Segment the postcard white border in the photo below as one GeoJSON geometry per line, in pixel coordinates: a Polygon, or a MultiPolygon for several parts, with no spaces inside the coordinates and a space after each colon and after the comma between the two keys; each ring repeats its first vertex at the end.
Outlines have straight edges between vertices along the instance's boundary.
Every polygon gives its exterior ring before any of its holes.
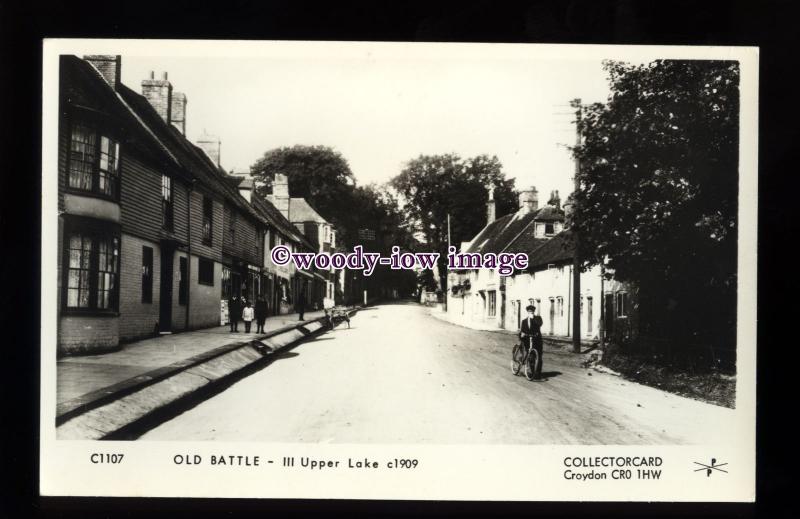
{"type": "Polygon", "coordinates": [[[40,490],[42,495],[109,496],[410,499],[439,500],[753,501],[755,497],[756,324],[756,282],[758,177],[758,48],[746,47],[562,45],[446,43],[293,42],[72,39],[48,39],[43,42],[42,243],[42,274],[40,490]],[[741,67],[741,119],[740,132],[738,326],[736,431],[721,431],[716,444],[684,446],[619,446],[549,445],[533,446],[228,443],[224,442],[121,442],[58,441],[55,436],[56,382],[56,319],[58,56],[62,54],[121,54],[125,56],[250,56],[289,58],[397,58],[415,60],[474,58],[576,60],[611,58],[632,61],[648,61],[661,58],[738,60],[741,67]],[[561,478],[565,456],[620,456],[662,456],[664,473],[659,481],[620,481],[570,482],[561,478]],[[421,459],[422,466],[414,471],[319,471],[283,470],[277,465],[284,456],[342,459],[368,457],[383,461],[397,457],[421,459]],[[277,464],[255,467],[178,466],[171,461],[175,455],[192,453],[207,457],[215,453],[259,455],[262,460],[273,459],[277,464]],[[718,477],[701,477],[692,472],[692,463],[713,457],[728,462],[729,472],[718,477]],[[120,465],[92,465],[88,457],[93,452],[125,452],[127,463],[120,465]]]}

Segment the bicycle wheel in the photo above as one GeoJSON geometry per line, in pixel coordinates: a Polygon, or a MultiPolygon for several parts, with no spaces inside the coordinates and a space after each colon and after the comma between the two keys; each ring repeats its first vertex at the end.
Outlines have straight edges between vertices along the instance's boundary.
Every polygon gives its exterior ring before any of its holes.
{"type": "Polygon", "coordinates": [[[522,366],[522,354],[520,350],[520,345],[515,345],[512,350],[512,354],[511,367],[512,372],[515,376],[519,374],[522,366]]]}
{"type": "Polygon", "coordinates": [[[531,348],[529,352],[527,360],[525,363],[525,377],[530,381],[534,380],[535,376],[535,370],[538,359],[538,353],[535,348],[531,348]]]}

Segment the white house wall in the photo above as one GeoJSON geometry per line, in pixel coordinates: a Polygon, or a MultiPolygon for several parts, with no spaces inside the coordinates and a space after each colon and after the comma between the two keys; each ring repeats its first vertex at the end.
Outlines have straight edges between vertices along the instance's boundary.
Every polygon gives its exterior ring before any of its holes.
{"type": "MultiPolygon", "coordinates": [[[[544,324],[542,330],[543,334],[557,336],[571,336],[572,293],[571,286],[572,266],[568,264],[554,268],[506,277],[504,293],[500,289],[500,277],[495,271],[485,270],[471,271],[468,276],[472,288],[461,297],[448,295],[447,318],[455,323],[477,329],[518,329],[518,319],[525,316],[525,307],[532,303],[537,307],[536,314],[541,316],[544,324]],[[488,292],[496,290],[496,316],[488,316],[488,292]]],[[[598,337],[602,300],[600,267],[596,266],[581,274],[581,295],[583,299],[583,309],[581,313],[581,334],[584,339],[594,339],[598,337]]]]}

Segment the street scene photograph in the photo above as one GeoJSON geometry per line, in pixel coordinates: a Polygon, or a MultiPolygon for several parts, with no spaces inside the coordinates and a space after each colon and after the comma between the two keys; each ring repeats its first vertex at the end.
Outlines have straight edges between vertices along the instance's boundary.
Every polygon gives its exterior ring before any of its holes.
{"type": "Polygon", "coordinates": [[[261,53],[158,53],[113,49],[58,55],[56,144],[42,180],[54,186],[43,202],[57,207],[54,269],[42,279],[57,292],[56,311],[42,318],[56,329],[57,344],[43,350],[55,360],[55,437],[59,440],[193,441],[370,444],[601,445],[695,445],[736,434],[738,358],[757,345],[737,343],[740,272],[740,62],[733,60],[647,58],[595,53],[545,59],[518,46],[461,45],[310,43],[303,45],[273,42],[261,53]]]}

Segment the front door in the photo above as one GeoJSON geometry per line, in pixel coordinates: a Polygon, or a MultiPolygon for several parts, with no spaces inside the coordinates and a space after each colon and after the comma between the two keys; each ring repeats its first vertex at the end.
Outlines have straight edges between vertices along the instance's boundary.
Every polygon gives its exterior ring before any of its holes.
{"type": "Polygon", "coordinates": [[[500,324],[501,328],[506,328],[505,318],[506,320],[506,296],[505,292],[501,291],[500,294],[500,324]]]}
{"type": "Polygon", "coordinates": [[[554,331],[555,309],[555,302],[553,298],[550,298],[549,319],[549,321],[550,335],[554,335],[554,331]]]}
{"type": "Polygon", "coordinates": [[[613,294],[605,294],[605,305],[603,317],[604,319],[604,338],[612,337],[614,318],[614,298],[613,294]]]}
{"type": "Polygon", "coordinates": [[[174,250],[170,247],[162,247],[161,252],[160,277],[160,309],[159,326],[160,332],[171,332],[172,315],[173,282],[174,250]]]}

